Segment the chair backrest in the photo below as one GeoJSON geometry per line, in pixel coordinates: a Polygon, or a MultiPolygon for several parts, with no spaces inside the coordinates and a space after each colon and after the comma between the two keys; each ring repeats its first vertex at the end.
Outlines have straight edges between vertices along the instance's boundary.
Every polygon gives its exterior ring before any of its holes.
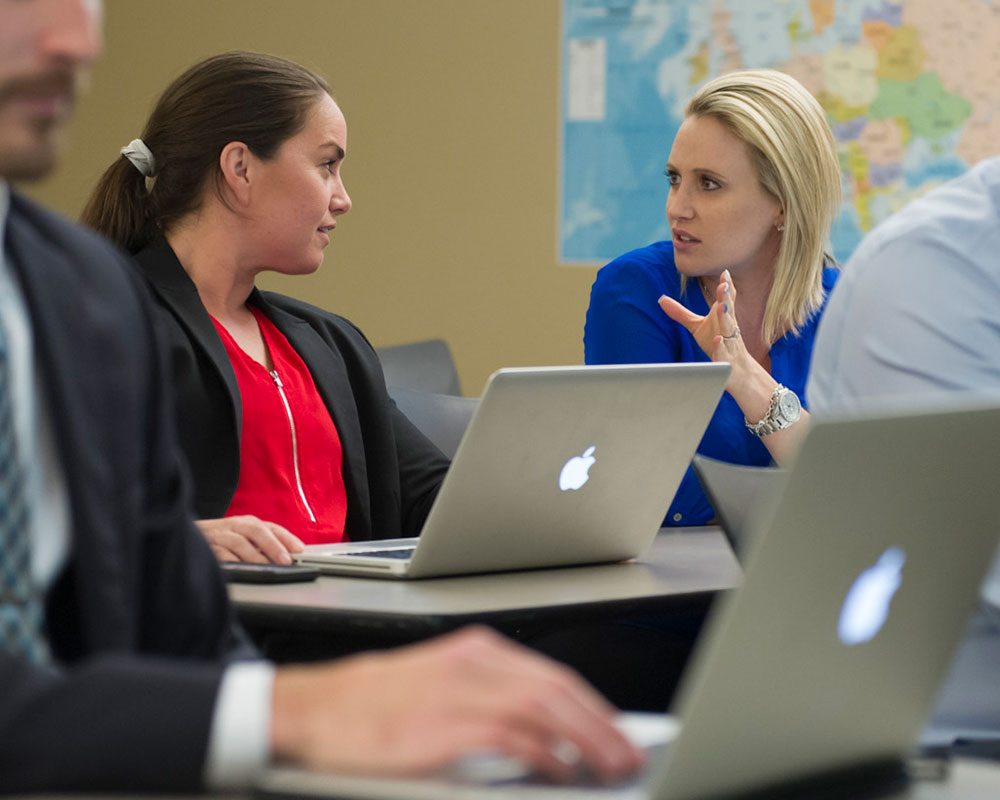
{"type": "Polygon", "coordinates": [[[448,395],[462,395],[457,372],[449,346],[444,340],[438,339],[427,340],[375,349],[381,362],[387,386],[407,388],[448,395]]]}
{"type": "Polygon", "coordinates": [[[469,422],[479,404],[479,398],[467,397],[429,392],[397,386],[389,386],[388,391],[400,410],[449,458],[453,457],[469,422]]]}

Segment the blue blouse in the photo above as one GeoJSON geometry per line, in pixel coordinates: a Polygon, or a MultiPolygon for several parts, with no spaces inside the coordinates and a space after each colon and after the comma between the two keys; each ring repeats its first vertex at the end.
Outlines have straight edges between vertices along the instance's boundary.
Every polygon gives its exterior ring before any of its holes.
{"type": "MultiPolygon", "coordinates": [[[[710,360],[688,331],[665,314],[656,302],[661,295],[672,297],[697,314],[704,315],[710,310],[697,281],[689,281],[685,293],[680,292],[680,277],[675,266],[672,241],[661,241],[622,255],[601,269],[592,288],[584,334],[585,362],[589,364],[706,362],[710,360]]],[[[735,464],[765,466],[771,463],[769,452],[759,439],[746,428],[743,413],[730,394],[724,393],[696,451],[706,456],[735,464]]],[[[787,334],[774,343],[770,351],[771,373],[775,380],[796,392],[805,406],[804,390],[808,375],[816,330],[823,308],[810,318],[797,335],[787,334]]],[[[716,515],[690,466],[668,510],[665,525],[701,525],[711,521],[716,515]]],[[[822,283],[828,297],[839,273],[836,268],[824,268],[822,283]]]]}

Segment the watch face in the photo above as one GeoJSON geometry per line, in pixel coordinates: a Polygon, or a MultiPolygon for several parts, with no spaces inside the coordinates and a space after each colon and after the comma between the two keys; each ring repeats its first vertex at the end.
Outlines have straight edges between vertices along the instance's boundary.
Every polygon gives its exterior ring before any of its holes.
{"type": "Polygon", "coordinates": [[[797,395],[792,391],[786,391],[780,397],[778,403],[778,408],[779,416],[791,422],[797,421],[801,413],[801,407],[797,395]]]}

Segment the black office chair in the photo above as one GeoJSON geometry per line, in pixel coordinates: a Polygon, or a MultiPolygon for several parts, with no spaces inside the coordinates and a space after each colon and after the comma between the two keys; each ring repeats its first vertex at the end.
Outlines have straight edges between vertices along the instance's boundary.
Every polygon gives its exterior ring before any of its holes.
{"type": "Polygon", "coordinates": [[[450,394],[442,394],[403,387],[389,385],[388,391],[400,410],[449,458],[453,457],[466,428],[479,403],[479,398],[464,397],[450,394]]]}
{"type": "Polygon", "coordinates": [[[443,339],[432,339],[405,344],[376,348],[388,387],[399,387],[446,395],[462,395],[457,372],[449,346],[443,339]]]}

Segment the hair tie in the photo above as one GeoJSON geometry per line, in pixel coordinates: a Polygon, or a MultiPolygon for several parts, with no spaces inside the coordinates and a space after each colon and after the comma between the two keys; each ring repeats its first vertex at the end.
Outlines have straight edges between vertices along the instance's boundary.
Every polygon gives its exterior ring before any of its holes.
{"type": "Polygon", "coordinates": [[[149,179],[155,175],[156,167],[154,156],[145,144],[140,138],[136,138],[120,150],[121,155],[127,158],[140,173],[149,179]]]}

